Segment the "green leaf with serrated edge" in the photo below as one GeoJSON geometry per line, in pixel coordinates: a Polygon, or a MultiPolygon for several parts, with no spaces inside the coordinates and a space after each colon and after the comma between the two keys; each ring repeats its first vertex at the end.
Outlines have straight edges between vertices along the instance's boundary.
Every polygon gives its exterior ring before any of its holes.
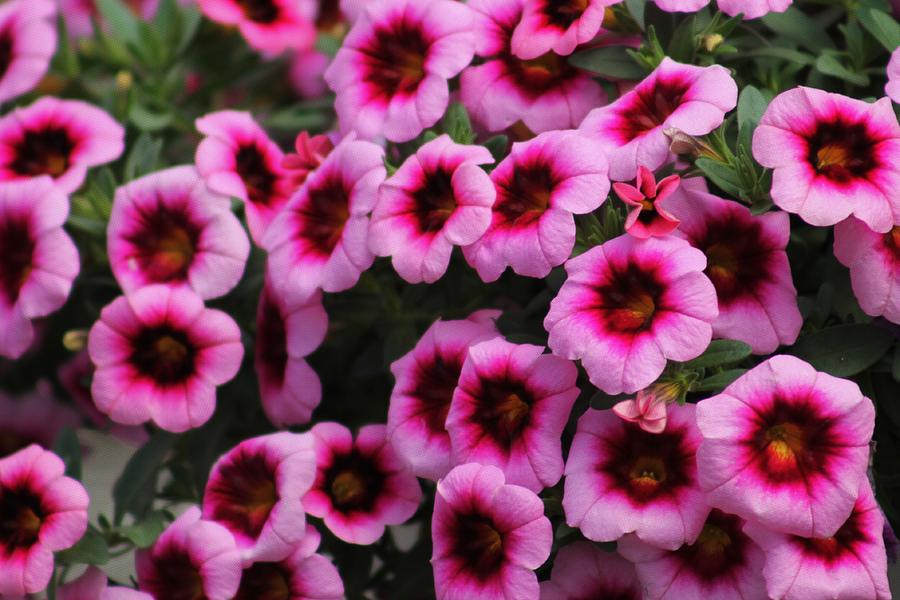
{"type": "Polygon", "coordinates": [[[647,75],[647,70],[643,67],[630,55],[624,46],[611,46],[609,47],[595,48],[578,52],[569,57],[569,63],[574,66],[596,74],[615,79],[640,79],[647,75]]]}
{"type": "Polygon", "coordinates": [[[65,427],[56,438],[53,445],[53,452],[59,456],[65,464],[65,472],[67,476],[79,480],[81,479],[82,469],[82,449],[76,433],[71,428],[65,427]]]}
{"type": "Polygon", "coordinates": [[[140,521],[132,525],[118,529],[120,534],[132,542],[139,548],[148,548],[153,544],[165,528],[169,520],[165,512],[161,511],[151,511],[140,521]]]}
{"type": "Polygon", "coordinates": [[[130,512],[140,517],[149,507],[153,499],[158,472],[162,463],[175,441],[175,436],[167,432],[158,431],[136,452],[128,462],[113,488],[113,497],[115,505],[114,523],[120,523],[125,514],[130,512]]]}
{"type": "Polygon", "coordinates": [[[748,356],[752,353],[751,347],[746,343],[736,340],[721,339],[723,340],[713,340],[704,352],[696,358],[684,363],[685,368],[692,369],[713,367],[737,362],[748,356]]]}
{"type": "Polygon", "coordinates": [[[873,365],[884,356],[894,341],[894,335],[886,329],[870,324],[845,324],[817,331],[801,337],[787,352],[805,360],[819,370],[841,377],[853,376],[873,365]]]}
{"type": "Polygon", "coordinates": [[[89,528],[81,539],[72,547],[56,554],[57,558],[60,563],[69,565],[75,564],[102,565],[109,561],[109,557],[108,546],[103,536],[93,529],[89,528]]]}
{"type": "Polygon", "coordinates": [[[742,375],[747,372],[747,369],[730,369],[710,376],[696,383],[691,387],[691,391],[701,392],[716,391],[721,391],[742,375]]]}
{"type": "Polygon", "coordinates": [[[866,30],[875,37],[884,48],[891,52],[900,45],[900,25],[894,18],[883,11],[871,8],[863,8],[856,13],[859,21],[866,30]]]}

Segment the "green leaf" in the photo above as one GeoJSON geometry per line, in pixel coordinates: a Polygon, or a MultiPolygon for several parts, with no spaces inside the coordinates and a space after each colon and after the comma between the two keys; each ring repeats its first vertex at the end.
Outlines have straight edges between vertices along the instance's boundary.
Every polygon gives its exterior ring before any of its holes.
{"type": "Polygon", "coordinates": [[[109,557],[108,546],[103,536],[93,529],[89,528],[81,539],[72,547],[66,550],[57,553],[57,557],[60,562],[67,565],[76,564],[102,565],[109,561],[109,557]]]}
{"type": "Polygon", "coordinates": [[[73,46],[69,37],[64,16],[61,11],[57,17],[57,25],[58,37],[57,52],[53,59],[55,66],[67,77],[74,78],[78,75],[80,67],[77,53],[73,50],[73,46]]]}
{"type": "Polygon", "coordinates": [[[120,534],[131,541],[139,548],[147,548],[154,544],[156,540],[165,528],[169,520],[166,513],[162,511],[152,511],[147,514],[145,518],[139,522],[129,526],[118,529],[120,534]]]}
{"type": "Polygon", "coordinates": [[[900,44],[900,25],[894,18],[883,11],[871,8],[863,8],[856,14],[860,22],[864,28],[884,46],[888,51],[893,52],[900,44]]]}
{"type": "Polygon", "coordinates": [[[742,375],[747,372],[747,369],[731,369],[710,376],[693,385],[691,391],[703,392],[710,391],[721,391],[742,375]]]}
{"type": "Polygon", "coordinates": [[[151,110],[138,103],[132,103],[129,108],[128,117],[129,121],[140,130],[146,132],[154,132],[165,128],[173,121],[173,114],[169,112],[158,113],[151,110]]]}
{"type": "Polygon", "coordinates": [[[625,0],[624,4],[625,4],[629,12],[637,24],[643,29],[645,25],[645,16],[646,0],[625,0]]]}
{"type": "Polygon", "coordinates": [[[70,227],[81,231],[93,236],[105,238],[106,234],[107,223],[98,219],[85,216],[73,213],[69,215],[66,224],[70,227]]]}
{"type": "Polygon", "coordinates": [[[591,49],[577,52],[569,58],[569,63],[576,67],[610,78],[631,80],[644,78],[647,72],[628,52],[624,46],[612,46],[591,49]]]}
{"type": "Polygon", "coordinates": [[[175,436],[167,432],[158,431],[136,452],[128,462],[113,488],[113,497],[115,505],[114,522],[119,524],[126,513],[132,513],[139,517],[143,516],[149,508],[154,498],[158,472],[162,463],[175,441],[175,436]]]}
{"type": "Polygon", "coordinates": [[[740,197],[741,192],[743,191],[739,176],[730,166],[708,158],[702,157],[695,160],[695,165],[711,180],[726,193],[734,197],[740,197]]]}
{"type": "Polygon", "coordinates": [[[767,107],[768,103],[766,99],[760,91],[753,86],[748,85],[741,91],[738,102],[737,111],[737,119],[739,130],[742,130],[748,127],[754,128],[761,118],[767,107]]]}
{"type": "Polygon", "coordinates": [[[817,369],[842,378],[859,373],[876,363],[888,351],[894,340],[893,334],[888,330],[869,324],[845,324],[817,331],[801,337],[788,351],[812,364],[817,369]]]}
{"type": "Polygon", "coordinates": [[[820,73],[843,80],[858,86],[865,86],[869,84],[869,77],[864,74],[854,72],[849,69],[838,60],[834,54],[823,54],[816,60],[815,67],[820,73]]]}
{"type": "Polygon", "coordinates": [[[696,358],[684,363],[685,367],[690,369],[707,368],[738,362],[752,353],[751,347],[742,341],[723,339],[721,340],[713,340],[704,352],[696,358]]]}
{"type": "Polygon", "coordinates": [[[108,26],[109,31],[113,32],[114,36],[118,39],[136,44],[140,43],[139,21],[130,8],[129,8],[119,0],[96,0],[96,6],[108,26]]]}
{"type": "Polygon", "coordinates": [[[182,10],[182,17],[179,41],[176,49],[175,56],[181,55],[191,44],[195,36],[199,26],[202,20],[200,12],[191,5],[182,10]]]}
{"type": "Polygon", "coordinates": [[[67,476],[79,480],[81,479],[82,469],[81,458],[82,460],[82,449],[76,433],[73,429],[66,427],[59,434],[53,444],[53,451],[62,459],[65,464],[65,472],[67,476]]]}
{"type": "Polygon", "coordinates": [[[162,140],[153,137],[145,132],[139,136],[127,157],[124,168],[124,180],[127,182],[156,170],[162,148],[162,140]]]}
{"type": "Polygon", "coordinates": [[[833,44],[824,27],[794,6],[782,13],[769,13],[761,19],[762,23],[775,32],[806,48],[815,52],[820,52],[827,48],[833,48],[833,44]]]}
{"type": "Polygon", "coordinates": [[[290,131],[294,133],[303,130],[321,130],[329,125],[331,118],[323,111],[300,105],[286,108],[275,113],[270,118],[266,120],[266,126],[270,128],[290,131]]]}
{"type": "Polygon", "coordinates": [[[443,118],[442,123],[443,130],[456,142],[460,144],[470,144],[474,141],[475,137],[469,116],[464,106],[459,102],[453,102],[448,108],[443,118]]]}
{"type": "Polygon", "coordinates": [[[496,135],[485,141],[483,145],[490,151],[495,160],[500,161],[506,154],[509,142],[508,137],[502,134],[500,135],[496,135]]]}

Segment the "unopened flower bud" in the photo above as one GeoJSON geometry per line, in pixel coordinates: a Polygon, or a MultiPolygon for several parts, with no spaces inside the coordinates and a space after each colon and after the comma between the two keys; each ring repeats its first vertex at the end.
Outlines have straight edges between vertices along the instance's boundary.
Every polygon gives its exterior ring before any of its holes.
{"type": "Polygon", "coordinates": [[[81,350],[86,346],[88,333],[86,329],[76,329],[65,332],[62,340],[62,344],[68,351],[77,352],[81,350]]]}
{"type": "Polygon", "coordinates": [[[702,38],[702,44],[704,48],[707,52],[713,52],[717,47],[721,45],[724,40],[724,38],[721,34],[716,33],[707,35],[702,38]]]}

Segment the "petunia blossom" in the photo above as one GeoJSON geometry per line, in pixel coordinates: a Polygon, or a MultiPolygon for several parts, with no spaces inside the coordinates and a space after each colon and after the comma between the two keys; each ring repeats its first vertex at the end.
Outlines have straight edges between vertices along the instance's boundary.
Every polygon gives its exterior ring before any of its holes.
{"type": "Polygon", "coordinates": [[[709,344],[712,334],[711,324],[718,314],[715,290],[712,283],[702,272],[708,262],[703,254],[683,241],[670,236],[639,241],[631,236],[619,236],[566,262],[567,279],[552,302],[543,324],[549,333],[549,346],[554,353],[567,359],[580,359],[592,383],[608,394],[633,393],[650,385],[663,371],[667,359],[686,361],[700,355],[709,344]]]}
{"type": "Polygon", "coordinates": [[[575,131],[555,131],[542,134],[528,141],[514,144],[509,154],[490,174],[497,192],[489,228],[479,240],[463,249],[466,260],[477,270],[480,277],[487,282],[496,281],[508,265],[516,274],[541,278],[569,257],[574,247],[576,232],[573,214],[584,214],[593,211],[605,201],[610,185],[602,150],[596,143],[575,131]]]}
{"type": "Polygon", "coordinates": [[[154,285],[142,288],[130,296],[120,296],[104,308],[89,333],[88,350],[96,369],[91,390],[97,408],[118,423],[132,425],[151,420],[166,431],[179,432],[202,425],[212,416],[216,402],[216,387],[232,379],[239,369],[243,354],[239,328],[232,318],[222,311],[205,308],[200,297],[189,290],[154,285]]]}
{"type": "Polygon", "coordinates": [[[884,233],[900,220],[900,198],[897,193],[900,183],[900,167],[895,159],[900,149],[900,128],[890,100],[886,98],[870,103],[838,94],[801,86],[779,94],[768,106],[753,134],[752,154],[761,165],[773,169],[771,192],[773,202],[785,211],[798,214],[807,223],[819,226],[835,225],[852,214],[877,232],[884,233]]]}
{"type": "Polygon", "coordinates": [[[73,546],[86,531],[88,522],[87,510],[89,502],[88,495],[81,483],[64,475],[65,465],[59,457],[35,444],[27,447],[5,458],[0,459],[0,514],[2,518],[0,529],[0,595],[19,596],[36,593],[46,589],[55,568],[53,553],[73,546]]]}
{"type": "Polygon", "coordinates": [[[511,47],[514,55],[525,60],[537,58],[549,52],[564,56],[571,54],[579,44],[590,42],[600,31],[606,7],[621,0],[565,0],[561,2],[556,0],[525,0],[522,18],[514,31],[511,42],[511,47]]]}
{"type": "Polygon", "coordinates": [[[900,46],[892,52],[887,68],[887,73],[888,81],[885,88],[885,92],[892,101],[896,103],[900,103],[900,46]]]}
{"type": "Polygon", "coordinates": [[[609,105],[594,109],[586,116],[578,129],[597,141],[608,159],[610,178],[616,181],[627,181],[635,178],[639,164],[653,170],[674,158],[669,148],[669,140],[663,130],[674,128],[693,136],[707,134],[721,124],[726,113],[735,107],[737,100],[737,86],[727,69],[719,65],[700,67],[678,63],[666,56],[657,68],[634,88],[609,105]]]}
{"type": "Polygon", "coordinates": [[[77,429],[81,423],[80,415],[69,406],[61,403],[55,399],[49,382],[43,380],[38,382],[34,390],[15,396],[10,395],[0,389],[0,459],[34,444],[48,448],[52,447],[58,435],[65,429],[77,429]]]}
{"type": "Polygon", "coordinates": [[[811,537],[831,537],[849,516],[857,499],[860,483],[865,478],[874,423],[874,405],[861,392],[856,383],[820,372],[796,357],[784,355],[772,357],[741,376],[720,394],[701,401],[697,408],[697,420],[704,439],[697,456],[700,483],[713,506],[776,531],[811,537]]]}
{"type": "Polygon", "coordinates": [[[619,600],[642,600],[642,592],[633,564],[617,553],[602,550],[590,542],[578,541],[563,547],[558,552],[554,560],[550,579],[541,583],[540,600],[583,600],[591,598],[619,600]]]}
{"type": "Polygon", "coordinates": [[[670,233],[678,227],[680,221],[667,208],[667,199],[677,190],[681,180],[678,175],[670,175],[657,182],[652,171],[641,165],[638,169],[634,185],[618,182],[612,184],[613,189],[626,205],[630,207],[625,223],[626,232],[639,239],[645,239],[652,236],[662,236],[670,233]]]}
{"type": "Polygon", "coordinates": [[[754,217],[746,206],[699,190],[679,189],[671,196],[667,207],[681,222],[674,235],[682,237],[705,254],[707,261],[705,272],[714,285],[718,302],[719,315],[712,323],[714,337],[740,340],[750,345],[755,354],[768,354],[774,352],[780,344],[789,345],[796,341],[803,322],[797,303],[797,295],[786,250],[790,235],[789,214],[774,210],[754,217]]]}
{"type": "Polygon", "coordinates": [[[328,92],[328,87],[324,79],[324,74],[331,60],[329,55],[314,48],[299,51],[294,54],[290,64],[290,68],[288,73],[289,81],[294,91],[299,97],[310,100],[321,98],[328,92]]]}
{"type": "Polygon", "coordinates": [[[208,114],[196,120],[196,128],[205,136],[198,146],[195,157],[197,169],[209,188],[222,195],[238,198],[243,201],[248,227],[255,242],[260,245],[267,228],[282,209],[295,189],[292,178],[283,167],[284,154],[278,146],[256,122],[250,113],[228,110],[208,114]]]}
{"type": "Polygon", "coordinates": [[[540,590],[534,571],[548,559],[552,545],[553,532],[540,498],[531,490],[505,482],[502,471],[495,467],[469,463],[454,468],[438,482],[431,526],[433,546],[432,562],[437,600],[476,598],[480,600],[539,600],[540,590]]]}
{"type": "Polygon", "coordinates": [[[643,541],[656,547],[673,550],[696,539],[710,510],[698,483],[695,455],[701,440],[695,421],[695,406],[686,404],[670,407],[666,428],[662,433],[650,433],[621,419],[610,410],[589,409],[579,420],[566,465],[563,504],[567,524],[578,528],[590,540],[607,542],[616,540],[631,532],[643,541]]]}
{"type": "Polygon", "coordinates": [[[202,520],[199,507],[191,506],[163,532],[151,548],[138,550],[134,556],[139,589],[148,593],[156,600],[167,600],[171,598],[203,598],[207,600],[231,600],[237,591],[241,575],[241,559],[232,536],[226,528],[216,523],[202,520]]]}
{"type": "Polygon", "coordinates": [[[288,49],[306,49],[312,47],[316,37],[314,25],[318,3],[314,0],[197,0],[197,5],[208,18],[223,25],[236,26],[249,45],[255,49],[270,54],[276,54],[288,49]]]}
{"type": "Polygon", "coordinates": [[[78,189],[84,181],[88,168],[116,160],[124,151],[124,128],[106,112],[88,103],[77,100],[62,100],[49,96],[43,96],[32,104],[12,110],[0,119],[0,181],[13,181],[49,175],[63,193],[71,193],[78,189]]]}
{"type": "Polygon", "coordinates": [[[491,209],[496,197],[495,187],[487,173],[479,166],[495,162],[490,152],[484,146],[456,144],[445,134],[423,145],[401,165],[397,171],[380,186],[369,229],[369,247],[378,256],[392,256],[393,267],[402,278],[411,283],[433,283],[446,272],[454,246],[466,246],[479,240],[491,223],[491,209]]]}
{"type": "Polygon", "coordinates": [[[889,600],[892,596],[887,577],[887,560],[882,532],[884,519],[867,480],[862,479],[857,500],[849,517],[832,536],[824,537],[805,537],[775,532],[756,522],[748,522],[743,530],[766,551],[766,559],[762,573],[766,580],[769,596],[786,600],[817,600],[823,598],[870,598],[876,600],[889,600]]]}
{"type": "Polygon", "coordinates": [[[107,248],[112,272],[127,295],[147,285],[161,284],[175,288],[190,288],[204,299],[218,298],[235,287],[243,274],[250,248],[246,233],[232,212],[227,198],[209,191],[193,166],[178,166],[159,171],[131,181],[116,191],[107,232],[107,248]]]}
{"type": "Polygon", "coordinates": [[[436,480],[446,474],[452,466],[450,437],[445,426],[452,399],[469,347],[479,342],[499,335],[492,318],[500,315],[497,311],[479,311],[466,319],[434,322],[425,332],[412,350],[391,364],[391,371],[396,381],[391,395],[387,421],[387,434],[395,450],[411,467],[416,476],[436,480]]]}
{"type": "Polygon", "coordinates": [[[54,22],[56,15],[56,6],[53,0],[12,0],[0,6],[0,91],[0,102],[5,102],[33,89],[46,74],[57,45],[57,34],[54,22]]]}
{"type": "Polygon", "coordinates": [[[109,586],[106,574],[97,567],[90,566],[80,577],[58,588],[56,597],[60,600],[155,600],[148,593],[121,586],[109,586]]]}
{"type": "Polygon", "coordinates": [[[463,366],[446,421],[454,463],[476,462],[501,468],[508,483],[525,487],[536,492],[556,484],[562,475],[564,467],[561,444],[562,433],[579,392],[576,386],[577,369],[573,363],[559,357],[543,353],[544,347],[527,344],[514,344],[497,337],[471,346],[463,366]]]}
{"type": "Polygon", "coordinates": [[[69,213],[69,200],[53,183],[49,177],[43,176],[28,180],[0,183],[0,355],[14,359],[22,355],[30,346],[34,338],[32,320],[53,313],[65,303],[79,269],[79,258],[77,248],[63,228],[69,213]]]}
{"type": "MultiPolygon", "coordinates": [[[[720,10],[730,16],[742,15],[744,19],[755,19],[772,12],[784,12],[792,4],[794,0],[718,0],[717,5],[720,10]]],[[[695,12],[708,4],[710,0],[653,0],[661,9],[670,12],[695,12]]]]}
{"type": "Polygon", "coordinates": [[[362,138],[372,139],[381,135],[394,142],[409,141],[438,121],[444,113],[449,101],[448,81],[466,67],[473,58],[475,43],[471,13],[466,4],[449,0],[379,0],[367,3],[325,74],[325,80],[336,95],[335,106],[342,132],[356,131],[362,138]]]}
{"type": "Polygon", "coordinates": [[[327,332],[328,316],[322,304],[322,298],[320,292],[303,302],[290,301],[280,296],[267,283],[261,293],[257,311],[257,324],[255,348],[255,366],[263,409],[271,423],[277,427],[308,423],[313,411],[321,400],[321,383],[318,376],[304,358],[310,354],[322,343],[327,332]]]}
{"type": "Polygon", "coordinates": [[[267,267],[270,282],[283,297],[290,300],[306,300],[319,289],[329,292],[344,291],[356,283],[361,273],[370,267],[375,259],[368,246],[369,213],[375,205],[377,189],[386,176],[382,149],[374,143],[356,140],[351,136],[341,141],[316,171],[311,174],[267,230],[262,246],[269,252],[267,267]]]}
{"type": "Polygon", "coordinates": [[[870,316],[882,316],[892,322],[900,324],[900,225],[896,225],[886,233],[873,232],[865,223],[855,218],[851,217],[834,227],[834,255],[841,263],[849,268],[852,289],[863,311],[870,316]]]}
{"type": "Polygon", "coordinates": [[[665,391],[671,387],[663,384],[651,386],[643,390],[638,391],[635,398],[621,401],[612,406],[612,411],[623,420],[637,424],[643,430],[652,433],[660,433],[665,430],[667,422],[667,404],[676,399],[665,391]]]}
{"type": "Polygon", "coordinates": [[[334,421],[315,424],[311,431],[315,441],[316,464],[317,470],[314,484],[302,499],[308,514],[322,518],[326,526],[335,536],[348,543],[364,545],[372,544],[384,534],[385,526],[404,523],[413,515],[421,502],[422,492],[418,482],[407,466],[394,451],[386,437],[384,425],[368,425],[361,428],[354,440],[350,430],[334,421]]]}

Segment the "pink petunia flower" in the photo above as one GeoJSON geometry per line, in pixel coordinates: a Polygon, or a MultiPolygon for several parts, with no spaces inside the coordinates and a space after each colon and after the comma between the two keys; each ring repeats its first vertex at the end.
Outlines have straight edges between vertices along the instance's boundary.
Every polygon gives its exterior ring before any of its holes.
{"type": "Polygon", "coordinates": [[[705,272],[715,287],[720,315],[712,322],[714,336],[745,341],[757,355],[773,353],[781,343],[787,345],[795,342],[803,322],[797,303],[797,296],[786,251],[790,235],[789,215],[783,212],[771,211],[754,217],[747,207],[702,191],[680,188],[670,199],[668,207],[682,221],[675,234],[706,254],[707,262],[705,272]]]}
{"type": "Polygon", "coordinates": [[[284,155],[278,146],[256,122],[250,113],[227,110],[210,113],[197,119],[195,124],[197,129],[206,136],[198,146],[195,157],[198,171],[211,190],[223,195],[238,198],[244,202],[247,224],[254,241],[260,245],[268,227],[285,205],[295,189],[294,182],[282,166],[284,155]]]}
{"type": "Polygon", "coordinates": [[[885,92],[892,101],[896,103],[900,103],[900,46],[892,52],[887,68],[887,73],[888,81],[885,87],[885,92]]]}
{"type": "Polygon", "coordinates": [[[91,390],[97,408],[119,424],[138,424],[151,420],[166,431],[179,432],[202,425],[210,418],[215,408],[216,387],[232,379],[239,369],[243,353],[238,325],[225,312],[204,307],[201,298],[189,290],[156,285],[142,288],[130,296],[120,296],[104,308],[89,333],[88,350],[96,369],[91,390]]]}
{"type": "Polygon", "coordinates": [[[0,184],[0,355],[14,359],[22,355],[32,343],[34,332],[31,320],[48,315],[60,308],[68,298],[73,282],[79,271],[79,258],[77,248],[63,228],[69,212],[68,199],[53,183],[49,177],[44,176],[33,179],[0,184]]]}
{"type": "Polygon", "coordinates": [[[302,131],[295,137],[295,152],[284,155],[282,166],[291,173],[293,179],[301,184],[305,181],[309,174],[320,166],[328,155],[335,147],[328,135],[321,134],[312,136],[306,131],[302,131]]]}
{"type": "Polygon", "coordinates": [[[884,520],[867,479],[862,479],[857,500],[849,517],[832,536],[810,538],[775,532],[756,522],[748,522],[743,530],[766,551],[766,560],[762,573],[766,580],[769,596],[789,600],[817,600],[821,598],[865,598],[887,600],[892,597],[887,578],[887,560],[882,532],[884,520]]]}
{"type": "Polygon", "coordinates": [[[693,136],[707,134],[721,124],[726,113],[735,107],[737,100],[737,87],[728,70],[720,65],[700,67],[678,63],[666,57],[657,68],[634,88],[609,105],[591,110],[578,129],[596,140],[608,158],[610,178],[617,181],[627,181],[635,178],[639,164],[653,170],[673,159],[665,129],[674,128],[693,136]]]}
{"type": "Polygon", "coordinates": [[[202,519],[216,522],[228,529],[233,536],[245,567],[256,561],[278,561],[288,558],[305,534],[305,515],[301,499],[312,485],[315,476],[316,462],[312,437],[308,434],[280,432],[244,440],[218,459],[211,469],[203,496],[202,519]]]}
{"type": "Polygon", "coordinates": [[[216,523],[202,520],[199,507],[192,506],[166,528],[151,548],[136,551],[135,560],[139,588],[148,593],[156,600],[167,600],[173,598],[203,598],[207,600],[231,600],[237,591],[241,575],[241,559],[232,536],[226,528],[216,523]]]}
{"type": "Polygon", "coordinates": [[[342,291],[355,285],[361,273],[371,266],[375,258],[368,247],[369,213],[375,205],[377,189],[386,177],[382,148],[372,143],[351,138],[342,140],[291,199],[269,228],[262,244],[269,253],[267,268],[270,283],[285,298],[308,299],[318,288],[328,292],[342,291]]]}
{"type": "Polygon", "coordinates": [[[384,534],[386,525],[402,524],[414,514],[421,501],[422,493],[418,482],[387,441],[385,427],[381,425],[370,425],[360,428],[355,441],[349,429],[338,423],[317,423],[310,431],[314,437],[317,469],[315,483],[302,499],[308,514],[321,518],[334,535],[345,542],[364,545],[372,544],[384,534]]]}
{"type": "MultiPolygon", "coordinates": [[[[744,19],[754,19],[765,15],[771,12],[784,12],[792,4],[794,0],[718,0],[717,5],[721,11],[731,16],[742,14],[744,19]]],[[[653,0],[661,9],[668,12],[695,12],[708,4],[710,0],[653,0]]]]}
{"type": "Polygon", "coordinates": [[[449,101],[448,81],[466,67],[473,58],[475,42],[471,12],[465,4],[448,0],[379,0],[367,4],[325,73],[325,80],[337,96],[335,106],[342,132],[356,131],[363,138],[370,139],[383,135],[391,141],[400,142],[411,140],[425,129],[435,124],[445,112],[449,101]]]}
{"type": "Polygon", "coordinates": [[[743,519],[714,509],[709,514],[697,539],[673,551],[658,548],[641,541],[635,536],[627,536],[619,542],[618,548],[622,555],[634,562],[638,577],[645,591],[644,598],[650,600],[717,599],[734,598],[760,600],[767,598],[765,583],[761,574],[764,561],[763,551],[742,531],[743,519]]]}
{"type": "Polygon", "coordinates": [[[318,376],[304,358],[310,354],[320,345],[326,336],[328,325],[328,316],[323,306],[320,292],[303,302],[288,301],[273,291],[270,285],[266,284],[261,294],[257,312],[257,325],[255,351],[255,365],[263,408],[269,420],[277,427],[306,424],[310,420],[312,413],[321,401],[321,384],[318,376]]]}
{"type": "Polygon", "coordinates": [[[492,318],[500,315],[495,311],[478,311],[465,320],[437,321],[428,328],[411,351],[393,363],[390,369],[396,380],[391,396],[387,420],[387,434],[395,450],[411,467],[416,476],[436,480],[445,475],[453,465],[451,458],[451,443],[445,425],[453,396],[469,347],[476,343],[499,335],[492,318]]]}
{"type": "Polygon", "coordinates": [[[190,288],[204,299],[217,298],[229,292],[241,279],[251,246],[240,223],[231,211],[227,198],[210,192],[193,166],[179,166],[156,172],[129,182],[116,191],[108,227],[107,248],[112,271],[125,293],[130,294],[147,285],[161,284],[174,288],[190,288]]]}
{"type": "Polygon", "coordinates": [[[145,592],[138,591],[127,587],[110,587],[105,573],[97,567],[91,566],[77,579],[59,587],[56,597],[60,600],[153,600],[153,597],[145,592]]]}
{"type": "Polygon", "coordinates": [[[491,224],[491,208],[497,195],[490,177],[478,166],[495,162],[490,153],[484,146],[455,144],[449,135],[445,134],[421,146],[396,172],[380,186],[369,229],[369,247],[378,256],[392,256],[393,267],[402,278],[411,283],[432,283],[442,277],[446,271],[454,245],[465,246],[477,242],[491,224]]]}
{"type": "Polygon", "coordinates": [[[502,131],[520,121],[532,131],[538,133],[554,130],[576,127],[592,108],[605,104],[607,97],[601,86],[586,72],[569,65],[565,59],[552,52],[531,60],[523,60],[513,55],[511,47],[513,33],[523,14],[524,0],[471,0],[468,4],[473,13],[477,55],[486,59],[483,64],[466,68],[460,78],[460,99],[476,123],[489,131],[502,131]]]}
{"type": "Polygon", "coordinates": [[[631,532],[643,541],[656,547],[673,550],[696,539],[710,510],[698,483],[695,455],[702,438],[696,426],[694,404],[670,407],[666,430],[659,434],[649,433],[617,416],[611,411],[589,409],[579,420],[566,465],[563,505],[568,525],[579,528],[588,539],[596,541],[614,541],[631,532]]]}
{"type": "Polygon", "coordinates": [[[48,585],[54,570],[53,553],[73,546],[87,530],[89,497],[81,483],[64,475],[65,465],[58,456],[34,444],[0,460],[0,514],[2,518],[0,529],[0,595],[20,596],[40,592],[48,585]]]}
{"type": "Polygon", "coordinates": [[[31,90],[36,86],[46,73],[57,44],[57,33],[54,24],[56,13],[56,6],[53,0],[13,0],[0,6],[0,57],[2,64],[0,71],[0,102],[5,102],[31,90]]]}
{"type": "Polygon", "coordinates": [[[664,236],[676,229],[679,224],[679,219],[672,215],[667,208],[666,200],[677,190],[681,180],[678,175],[671,175],[657,182],[652,171],[642,165],[638,167],[635,185],[618,182],[612,184],[613,189],[623,202],[631,207],[625,222],[625,231],[639,239],[646,239],[653,236],[664,236]]]}
{"type": "Polygon", "coordinates": [[[865,477],[874,422],[874,407],[853,382],[818,372],[802,360],[791,356],[775,356],[747,372],[718,395],[699,402],[696,418],[704,439],[697,456],[700,482],[712,505],[774,530],[804,536],[826,537],[834,534],[850,514],[858,495],[860,483],[865,477]]]}
{"type": "Polygon", "coordinates": [[[570,359],[581,359],[592,383],[608,394],[633,393],[650,385],[663,371],[667,359],[686,361],[701,355],[713,337],[711,323],[718,315],[715,288],[702,271],[707,266],[704,255],[683,241],[669,237],[639,241],[630,236],[620,236],[566,262],[567,279],[552,302],[543,324],[549,333],[549,346],[555,354],[570,359]]]}
{"type": "Polygon", "coordinates": [[[635,399],[621,401],[612,406],[612,411],[621,418],[626,421],[637,424],[643,430],[652,433],[660,433],[665,430],[667,422],[667,405],[677,399],[676,393],[680,387],[664,383],[654,385],[642,390],[638,391],[635,399]]]}
{"type": "Polygon", "coordinates": [[[506,483],[502,471],[494,467],[470,463],[456,467],[438,482],[432,519],[433,554],[431,560],[433,568],[437,600],[476,598],[480,600],[538,600],[540,591],[534,571],[546,561],[550,553],[553,535],[550,522],[544,515],[543,503],[535,493],[523,487],[506,483]]]}
{"type": "Polygon", "coordinates": [[[331,60],[330,56],[314,48],[295,52],[288,72],[289,82],[297,95],[305,99],[315,99],[323,97],[329,90],[324,78],[324,74],[331,60]]]}
{"type": "Polygon", "coordinates": [[[855,218],[851,217],[834,227],[834,254],[839,261],[850,269],[851,284],[854,293],[863,311],[870,316],[883,316],[891,322],[900,324],[900,226],[895,226],[885,234],[872,231],[865,223],[855,218]]]}
{"type": "Polygon", "coordinates": [[[555,557],[550,580],[541,583],[540,600],[582,600],[591,598],[621,600],[641,600],[642,593],[633,564],[614,552],[605,551],[588,542],[580,541],[561,548],[555,557]]]}
{"type": "Polygon", "coordinates": [[[900,148],[900,128],[890,100],[886,98],[870,103],[817,89],[798,87],[782,93],[770,103],[753,135],[753,155],[760,164],[773,169],[771,193],[773,202],[784,210],[797,214],[808,223],[819,226],[834,225],[852,214],[878,232],[884,233],[900,220],[900,168],[895,160],[900,148]]]}
{"type": "Polygon", "coordinates": [[[79,415],[70,407],[55,400],[52,389],[48,381],[38,381],[35,390],[16,396],[11,396],[0,390],[0,458],[6,457],[33,444],[37,444],[47,448],[51,447],[63,429],[75,429],[82,423],[79,415]]]}
{"type": "Polygon", "coordinates": [[[49,96],[43,96],[29,106],[15,109],[0,119],[0,181],[29,179],[43,175],[50,175],[61,191],[71,193],[78,189],[84,181],[88,168],[113,161],[122,154],[124,147],[124,129],[106,112],[88,103],[76,100],[62,100],[49,96]]]}
{"type": "Polygon", "coordinates": [[[514,144],[510,153],[490,174],[497,192],[489,228],[479,240],[463,249],[466,260],[478,271],[480,277],[487,282],[496,281],[508,265],[519,275],[542,278],[570,256],[575,243],[576,231],[573,215],[592,212],[605,201],[610,186],[602,151],[596,143],[574,131],[554,131],[541,134],[532,140],[514,144]]]}
{"type": "Polygon", "coordinates": [[[446,426],[451,442],[454,464],[476,462],[501,468],[508,483],[525,487],[536,492],[556,484],[562,475],[564,466],[561,445],[561,435],[580,390],[576,387],[577,369],[573,363],[553,355],[544,355],[542,346],[511,343],[497,337],[471,346],[463,366],[446,421],[446,426]]]}
{"type": "Polygon", "coordinates": [[[522,17],[513,34],[511,42],[511,48],[514,55],[525,60],[537,58],[549,52],[564,56],[572,53],[578,45],[591,41],[600,31],[606,7],[621,0],[565,0],[561,2],[556,0],[525,0],[522,17]]]}
{"type": "Polygon", "coordinates": [[[259,51],[275,55],[287,49],[305,49],[313,46],[316,35],[314,24],[318,5],[315,0],[197,0],[198,7],[210,19],[223,25],[236,26],[249,45],[259,51]]]}

